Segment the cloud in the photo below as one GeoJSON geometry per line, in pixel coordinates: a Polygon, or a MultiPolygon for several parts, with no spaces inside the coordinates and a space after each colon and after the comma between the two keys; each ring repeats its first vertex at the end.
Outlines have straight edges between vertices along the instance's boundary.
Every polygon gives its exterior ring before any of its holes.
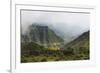
{"type": "Polygon", "coordinates": [[[69,13],[65,12],[67,13],[59,12],[51,12],[35,11],[22,11],[21,14],[21,20],[22,20],[21,22],[22,28],[24,32],[28,29],[26,28],[33,23],[39,23],[39,24],[43,23],[42,26],[43,24],[48,26],[52,29],[56,31],[55,32],[66,40],[67,39],[68,41],[71,40],[84,32],[88,31],[89,29],[90,21],[89,17],[90,19],[90,15],[89,14],[79,13],[69,13]]]}

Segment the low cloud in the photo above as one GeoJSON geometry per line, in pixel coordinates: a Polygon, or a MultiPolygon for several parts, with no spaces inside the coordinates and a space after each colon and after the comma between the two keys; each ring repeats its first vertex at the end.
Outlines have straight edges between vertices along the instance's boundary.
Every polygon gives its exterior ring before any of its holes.
{"type": "Polygon", "coordinates": [[[22,11],[21,14],[21,21],[22,29],[23,33],[27,31],[29,25],[33,25],[31,24],[36,23],[43,25],[48,26],[53,30],[60,36],[65,40],[68,42],[75,38],[84,32],[88,31],[89,29],[90,21],[89,16],[90,16],[89,14],[79,13],[69,13],[65,12],[67,13],[59,12],[50,12],[34,11],[22,11]]]}

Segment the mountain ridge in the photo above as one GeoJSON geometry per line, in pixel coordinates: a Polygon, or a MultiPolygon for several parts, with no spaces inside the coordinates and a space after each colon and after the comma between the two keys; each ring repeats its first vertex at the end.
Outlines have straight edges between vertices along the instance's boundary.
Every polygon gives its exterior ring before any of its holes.
{"type": "Polygon", "coordinates": [[[60,37],[52,30],[47,26],[43,26],[37,25],[32,24],[29,28],[29,32],[21,36],[22,38],[22,42],[32,42],[36,43],[45,47],[52,47],[53,48],[54,46],[57,50],[57,48],[60,49],[57,47],[60,47],[64,40],[60,37]]]}

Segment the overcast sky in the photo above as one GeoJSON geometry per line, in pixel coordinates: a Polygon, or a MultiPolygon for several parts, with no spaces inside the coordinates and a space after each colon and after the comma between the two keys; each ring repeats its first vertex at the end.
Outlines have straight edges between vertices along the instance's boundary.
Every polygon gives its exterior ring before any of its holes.
{"type": "Polygon", "coordinates": [[[63,12],[51,12],[35,11],[21,11],[21,24],[24,32],[25,31],[26,31],[28,26],[32,24],[33,23],[39,23],[39,24],[41,23],[48,26],[52,29],[56,31],[56,34],[57,32],[59,36],[60,34],[65,40],[66,38],[70,40],[71,39],[83,33],[84,32],[88,31],[89,29],[90,21],[89,14],[79,13],[69,13],[65,12],[67,13],[63,12]]]}

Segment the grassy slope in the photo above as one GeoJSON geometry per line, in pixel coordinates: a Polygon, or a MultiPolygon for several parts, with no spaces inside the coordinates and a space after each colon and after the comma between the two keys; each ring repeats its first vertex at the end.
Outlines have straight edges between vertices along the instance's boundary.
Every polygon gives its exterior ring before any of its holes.
{"type": "Polygon", "coordinates": [[[64,42],[62,38],[61,38],[57,35],[56,35],[54,31],[50,30],[49,32],[48,30],[48,36],[49,44],[48,42],[49,46],[49,49],[55,50],[60,49],[59,47],[61,46],[63,42],[64,42]]]}
{"type": "Polygon", "coordinates": [[[86,32],[81,35],[74,40],[69,43],[65,45],[65,48],[69,47],[74,48],[81,48],[79,47],[89,48],[89,32],[90,31],[86,32]]]}
{"type": "Polygon", "coordinates": [[[64,48],[65,50],[69,50],[72,49],[74,53],[76,61],[78,59],[82,60],[80,59],[85,59],[83,60],[88,59],[89,59],[90,55],[89,48],[89,31],[88,31],[84,33],[77,38],[71,42],[65,45],[64,48]]]}

